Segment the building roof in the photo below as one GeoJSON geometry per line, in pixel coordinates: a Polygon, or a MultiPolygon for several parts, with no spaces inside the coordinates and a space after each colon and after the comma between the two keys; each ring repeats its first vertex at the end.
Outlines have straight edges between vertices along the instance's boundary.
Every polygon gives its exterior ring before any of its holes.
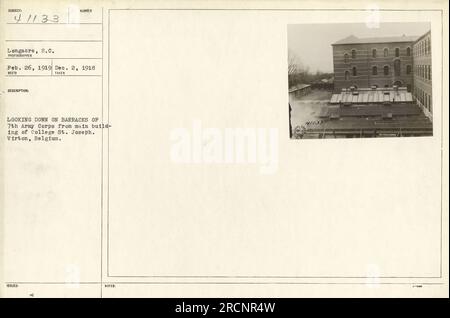
{"type": "Polygon", "coordinates": [[[289,93],[299,90],[309,87],[311,86],[308,84],[299,84],[295,86],[294,86],[289,89],[289,93]]]}
{"type": "Polygon", "coordinates": [[[333,94],[330,101],[331,104],[338,104],[342,103],[347,104],[356,104],[379,103],[386,103],[384,102],[394,103],[413,102],[412,94],[407,91],[406,87],[399,87],[398,89],[390,88],[364,88],[352,90],[348,89],[343,89],[341,93],[333,94]]]}
{"type": "Polygon", "coordinates": [[[432,136],[433,130],[431,121],[424,116],[413,116],[416,118],[407,118],[387,119],[343,118],[323,121],[306,129],[302,137],[303,139],[320,138],[329,138],[334,135],[335,138],[345,136],[348,134],[353,135],[360,135],[360,137],[372,136],[387,137],[411,135],[411,134],[421,136],[432,136]]]}
{"type": "Polygon", "coordinates": [[[331,45],[350,44],[356,44],[379,43],[390,43],[395,42],[393,43],[404,42],[412,42],[418,39],[420,37],[418,36],[406,36],[406,35],[391,37],[379,37],[363,38],[359,38],[353,35],[351,35],[334,43],[331,45]]]}
{"type": "Polygon", "coordinates": [[[417,105],[408,103],[398,103],[400,104],[385,105],[381,104],[365,105],[343,106],[329,107],[323,110],[317,117],[324,118],[330,118],[353,117],[372,117],[376,116],[381,117],[385,115],[392,114],[392,116],[406,116],[421,115],[422,111],[417,105]]]}
{"type": "Polygon", "coordinates": [[[308,122],[304,128],[304,133],[302,138],[324,138],[344,136],[348,134],[352,135],[369,136],[385,136],[419,135],[423,136],[428,135],[432,135],[432,122],[427,118],[416,104],[410,103],[402,103],[404,104],[380,105],[375,105],[331,107],[319,115],[319,120],[308,122]]]}
{"type": "Polygon", "coordinates": [[[428,35],[431,35],[431,30],[428,31],[416,39],[416,43],[417,42],[428,35]]]}

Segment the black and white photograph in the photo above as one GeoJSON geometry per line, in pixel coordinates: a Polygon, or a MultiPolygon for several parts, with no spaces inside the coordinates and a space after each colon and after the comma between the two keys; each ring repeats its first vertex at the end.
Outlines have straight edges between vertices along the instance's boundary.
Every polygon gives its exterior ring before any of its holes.
{"type": "Polygon", "coordinates": [[[348,138],[433,136],[432,55],[430,24],[425,22],[403,22],[370,24],[356,23],[326,24],[288,24],[288,55],[289,117],[290,139],[348,138]]]}

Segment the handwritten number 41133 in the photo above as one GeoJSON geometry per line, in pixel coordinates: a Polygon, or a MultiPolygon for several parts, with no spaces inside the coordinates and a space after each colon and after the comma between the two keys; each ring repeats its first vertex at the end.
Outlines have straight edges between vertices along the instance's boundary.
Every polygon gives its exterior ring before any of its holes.
{"type": "Polygon", "coordinates": [[[19,14],[14,16],[14,19],[15,23],[58,23],[59,21],[59,16],[57,15],[48,15],[44,14],[40,15],[36,14],[31,14],[25,15],[19,14]]]}

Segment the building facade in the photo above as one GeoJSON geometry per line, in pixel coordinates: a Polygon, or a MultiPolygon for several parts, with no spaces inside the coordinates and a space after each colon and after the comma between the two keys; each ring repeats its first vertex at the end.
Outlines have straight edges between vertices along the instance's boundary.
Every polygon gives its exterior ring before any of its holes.
{"type": "Polygon", "coordinates": [[[432,118],[432,74],[431,51],[431,33],[430,31],[417,39],[413,44],[413,57],[414,79],[414,83],[413,94],[417,103],[423,110],[426,115],[432,118]]]}
{"type": "Polygon", "coordinates": [[[377,88],[397,86],[406,87],[410,93],[413,89],[413,45],[417,37],[404,36],[398,37],[372,38],[358,38],[352,35],[333,44],[334,82],[334,90],[338,92],[345,88],[353,86],[357,88],[377,87],[377,88]]]}

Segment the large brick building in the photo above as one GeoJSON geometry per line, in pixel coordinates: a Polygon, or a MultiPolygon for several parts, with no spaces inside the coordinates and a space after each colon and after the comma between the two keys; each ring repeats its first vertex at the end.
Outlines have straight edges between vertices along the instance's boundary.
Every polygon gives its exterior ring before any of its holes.
{"type": "Polygon", "coordinates": [[[409,36],[369,38],[358,38],[352,35],[332,44],[333,50],[334,76],[335,74],[334,87],[336,91],[353,86],[360,88],[366,88],[374,86],[381,88],[384,87],[391,87],[394,85],[407,87],[408,91],[412,91],[413,83],[413,45],[417,38],[409,36]]]}
{"type": "Polygon", "coordinates": [[[416,40],[413,45],[413,58],[414,80],[413,94],[416,99],[417,103],[423,110],[425,114],[431,118],[432,116],[432,75],[431,52],[431,32],[429,31],[416,40]]]}

